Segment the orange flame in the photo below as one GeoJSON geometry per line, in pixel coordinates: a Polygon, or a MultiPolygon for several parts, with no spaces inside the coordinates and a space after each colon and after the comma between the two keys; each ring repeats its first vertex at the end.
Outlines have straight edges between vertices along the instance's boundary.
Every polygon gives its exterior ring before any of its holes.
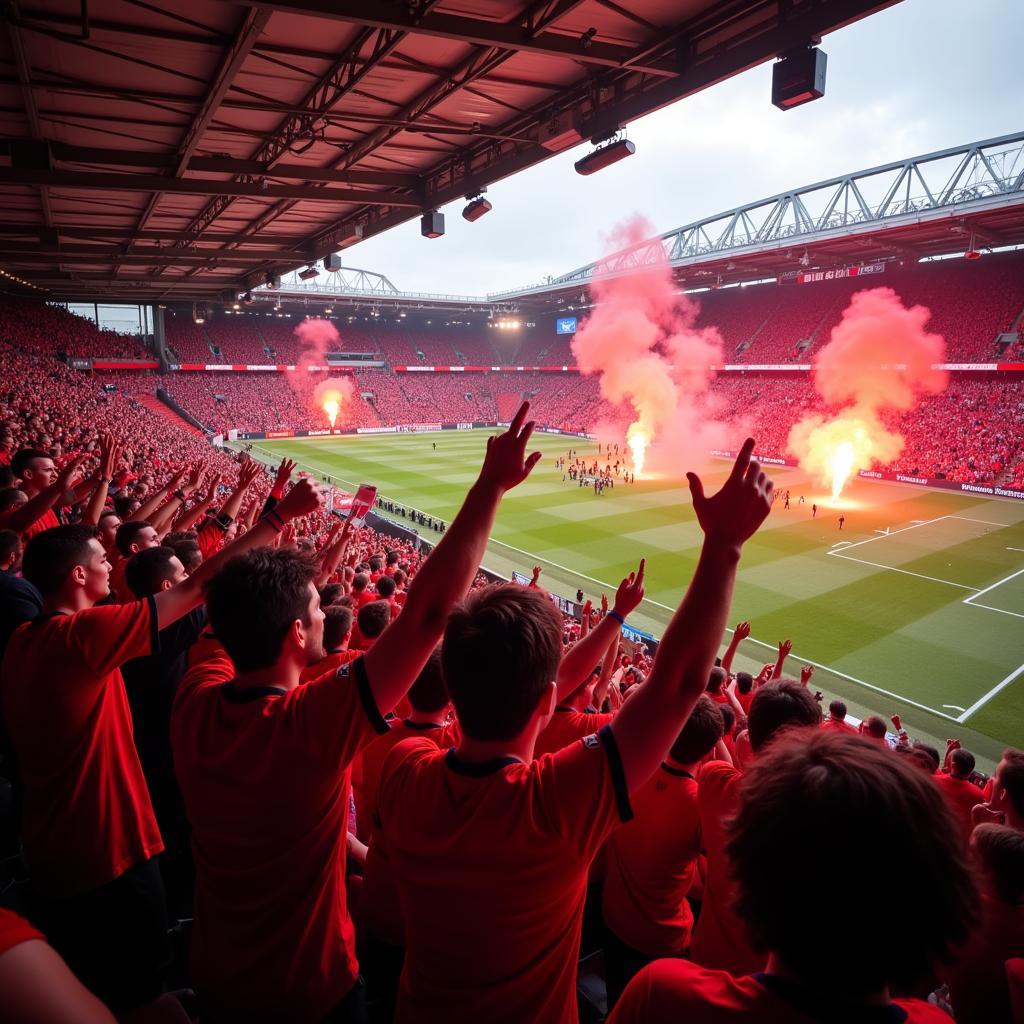
{"type": "Polygon", "coordinates": [[[635,475],[642,477],[647,448],[649,441],[648,436],[641,427],[639,422],[635,422],[630,427],[627,433],[627,442],[632,453],[635,475]]]}

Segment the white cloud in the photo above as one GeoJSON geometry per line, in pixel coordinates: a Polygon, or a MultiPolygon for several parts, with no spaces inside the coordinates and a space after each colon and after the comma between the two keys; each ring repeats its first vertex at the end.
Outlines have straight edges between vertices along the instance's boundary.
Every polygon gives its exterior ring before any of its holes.
{"type": "Polygon", "coordinates": [[[617,221],[639,211],[662,231],[794,187],[882,163],[1019,130],[1022,115],[1017,47],[1024,34],[1024,5],[1017,0],[908,0],[824,38],[822,45],[829,57],[826,97],[785,114],[770,105],[770,66],[761,66],[634,123],[628,131],[638,150],[632,158],[585,179],[575,175],[571,164],[586,150],[582,146],[493,186],[488,194],[495,209],[474,225],[461,220],[461,202],[446,208],[446,236],[433,241],[420,238],[418,219],[345,252],[345,263],[386,273],[400,289],[478,294],[533,283],[591,262],[601,254],[601,239],[617,221]]]}

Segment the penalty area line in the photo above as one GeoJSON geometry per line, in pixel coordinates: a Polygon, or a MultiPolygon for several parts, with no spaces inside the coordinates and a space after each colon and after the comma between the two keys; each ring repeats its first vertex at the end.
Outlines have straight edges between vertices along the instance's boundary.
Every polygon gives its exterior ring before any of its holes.
{"type": "Polygon", "coordinates": [[[958,723],[962,724],[1000,692],[1008,686],[1024,672],[1024,663],[1014,670],[955,719],[958,723]]]}

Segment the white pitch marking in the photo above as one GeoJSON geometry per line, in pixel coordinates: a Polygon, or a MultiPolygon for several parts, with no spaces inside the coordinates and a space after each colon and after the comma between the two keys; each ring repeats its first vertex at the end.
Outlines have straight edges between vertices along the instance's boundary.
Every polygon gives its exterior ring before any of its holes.
{"type": "Polygon", "coordinates": [[[976,599],[1019,576],[1024,573],[1024,567],[1008,576],[1001,579],[976,593],[972,598],[965,599],[963,603],[971,603],[976,599]]]}
{"type": "Polygon", "coordinates": [[[828,551],[827,554],[854,562],[935,582],[971,591],[978,591],[972,587],[888,565],[877,563],[847,555],[843,552],[828,551]]]}
{"type": "Polygon", "coordinates": [[[1007,546],[1006,550],[1017,552],[1024,552],[1024,548],[1011,547],[1007,546]]]}
{"type": "Polygon", "coordinates": [[[955,515],[951,515],[947,518],[951,518],[1003,528],[1008,528],[1013,524],[1008,524],[1000,523],[968,517],[955,515]]]}
{"type": "Polygon", "coordinates": [[[984,605],[966,601],[961,603],[963,603],[973,608],[979,608],[993,611],[1024,619],[1024,614],[992,606],[984,605]]]}
{"type": "Polygon", "coordinates": [[[844,541],[838,541],[833,544],[831,548],[830,553],[834,553],[834,552],[850,546],[854,542],[844,541]]]}
{"type": "Polygon", "coordinates": [[[873,532],[887,536],[890,534],[890,528],[886,527],[884,530],[876,529],[873,532]]]}
{"type": "Polygon", "coordinates": [[[962,712],[967,710],[960,706],[949,704],[943,704],[942,707],[962,712]]]}
{"type": "Polygon", "coordinates": [[[1013,682],[1017,677],[1024,673],[1024,663],[1009,674],[987,693],[980,698],[970,707],[954,720],[959,723],[963,723],[992,698],[1013,682]]]}
{"type": "MultiPolygon", "coordinates": [[[[950,516],[943,515],[930,520],[916,521],[912,525],[892,531],[884,536],[894,536],[901,533],[950,518],[950,516]]],[[[856,547],[882,539],[882,536],[876,536],[857,542],[849,544],[850,547],[856,547]]]]}

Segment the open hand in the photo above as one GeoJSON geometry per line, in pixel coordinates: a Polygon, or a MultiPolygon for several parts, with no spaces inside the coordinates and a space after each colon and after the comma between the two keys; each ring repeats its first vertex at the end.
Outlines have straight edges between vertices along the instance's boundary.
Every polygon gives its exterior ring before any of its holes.
{"type": "Polygon", "coordinates": [[[518,485],[527,477],[541,457],[541,451],[533,452],[527,458],[525,450],[535,425],[533,421],[524,423],[529,409],[529,402],[523,402],[505,433],[488,438],[486,454],[480,474],[480,481],[489,484],[504,493],[518,485]]]}
{"type": "Polygon", "coordinates": [[[637,570],[621,581],[615,596],[614,611],[625,618],[640,604],[644,596],[643,588],[645,569],[645,559],[642,559],[637,570]]]}
{"type": "Polygon", "coordinates": [[[737,640],[747,639],[750,635],[751,631],[751,627],[749,621],[742,621],[735,626],[734,635],[737,640]]]}
{"type": "Polygon", "coordinates": [[[274,485],[274,489],[278,491],[282,490],[290,478],[297,462],[284,458],[278,468],[274,485]]]}
{"type": "Polygon", "coordinates": [[[807,686],[814,672],[814,667],[806,664],[802,669],[800,679],[802,685],[807,686]]]}
{"type": "Polygon", "coordinates": [[[706,497],[701,479],[693,472],[687,473],[694,509],[699,523],[707,539],[738,547],[753,535],[767,516],[771,508],[771,497],[774,485],[761,469],[759,463],[751,457],[754,446],[754,438],[747,438],[738,454],[731,472],[723,487],[714,496],[706,497]]]}

